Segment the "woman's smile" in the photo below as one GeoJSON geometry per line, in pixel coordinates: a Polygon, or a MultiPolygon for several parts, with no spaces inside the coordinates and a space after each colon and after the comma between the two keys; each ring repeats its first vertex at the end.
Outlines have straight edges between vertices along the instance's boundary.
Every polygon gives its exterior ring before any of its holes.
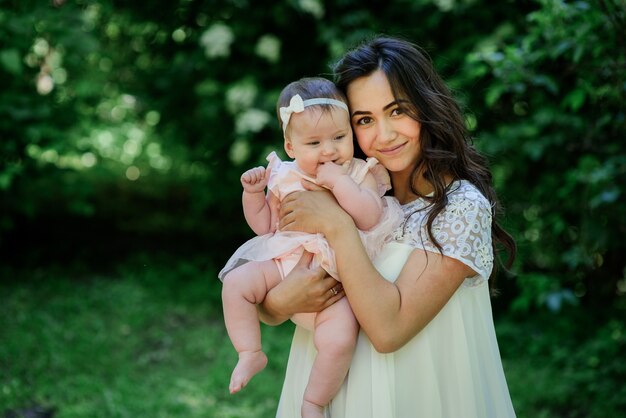
{"type": "Polygon", "coordinates": [[[392,156],[397,154],[401,152],[406,144],[406,142],[403,142],[403,143],[389,147],[383,148],[384,149],[379,149],[378,152],[387,156],[392,156]]]}

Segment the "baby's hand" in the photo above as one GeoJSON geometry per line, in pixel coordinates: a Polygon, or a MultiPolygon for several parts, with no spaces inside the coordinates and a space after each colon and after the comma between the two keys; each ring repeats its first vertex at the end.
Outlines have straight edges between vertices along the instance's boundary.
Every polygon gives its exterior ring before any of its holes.
{"type": "Polygon", "coordinates": [[[349,161],[346,161],[343,165],[339,165],[333,162],[327,162],[319,166],[318,169],[316,179],[318,184],[326,187],[332,190],[337,180],[342,176],[347,174],[348,164],[349,166],[349,161]]]}
{"type": "Polygon", "coordinates": [[[266,170],[265,167],[259,166],[246,171],[242,175],[240,179],[242,185],[245,192],[254,193],[263,192],[268,182],[268,175],[269,171],[266,170]]]}

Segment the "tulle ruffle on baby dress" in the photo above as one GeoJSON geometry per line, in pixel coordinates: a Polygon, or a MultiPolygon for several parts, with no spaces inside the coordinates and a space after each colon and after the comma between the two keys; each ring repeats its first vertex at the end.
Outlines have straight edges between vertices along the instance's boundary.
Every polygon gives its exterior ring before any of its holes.
{"type": "MultiPolygon", "coordinates": [[[[283,278],[293,269],[305,250],[315,254],[311,267],[322,266],[330,275],[339,280],[334,252],[323,235],[292,231],[278,231],[251,238],[237,249],[217,276],[222,280],[229,271],[250,261],[259,261],[275,260],[283,278]]],[[[353,157],[348,168],[349,176],[360,185],[369,171],[377,180],[379,194],[383,200],[383,211],[379,223],[368,231],[360,231],[361,238],[368,255],[373,258],[381,251],[383,244],[391,238],[391,233],[403,222],[403,213],[397,199],[383,195],[391,186],[389,177],[385,168],[381,166],[375,158],[370,158],[366,161],[353,157]]],[[[270,174],[268,185],[269,192],[273,193],[281,200],[290,193],[304,190],[301,183],[302,178],[311,179],[298,168],[296,163],[291,161],[281,161],[275,152],[271,152],[267,157],[270,174]]]]}

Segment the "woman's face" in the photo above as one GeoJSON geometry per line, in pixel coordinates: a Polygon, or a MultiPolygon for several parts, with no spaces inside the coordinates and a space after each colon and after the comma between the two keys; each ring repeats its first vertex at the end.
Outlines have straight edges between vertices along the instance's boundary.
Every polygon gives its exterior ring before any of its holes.
{"type": "Polygon", "coordinates": [[[382,70],[377,70],[371,74],[357,79],[350,83],[347,88],[347,93],[351,114],[351,121],[354,133],[360,147],[368,157],[375,157],[390,173],[392,177],[408,177],[415,166],[420,153],[420,123],[410,117],[405,111],[410,101],[394,97],[387,77],[382,70]]]}

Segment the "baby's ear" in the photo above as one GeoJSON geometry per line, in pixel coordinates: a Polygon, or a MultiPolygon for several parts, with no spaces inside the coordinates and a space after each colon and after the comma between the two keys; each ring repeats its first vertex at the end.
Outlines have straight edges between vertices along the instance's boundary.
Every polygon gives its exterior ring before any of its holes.
{"type": "Polygon", "coordinates": [[[291,141],[286,135],[284,138],[284,147],[285,151],[290,158],[294,159],[293,146],[291,141]]]}

